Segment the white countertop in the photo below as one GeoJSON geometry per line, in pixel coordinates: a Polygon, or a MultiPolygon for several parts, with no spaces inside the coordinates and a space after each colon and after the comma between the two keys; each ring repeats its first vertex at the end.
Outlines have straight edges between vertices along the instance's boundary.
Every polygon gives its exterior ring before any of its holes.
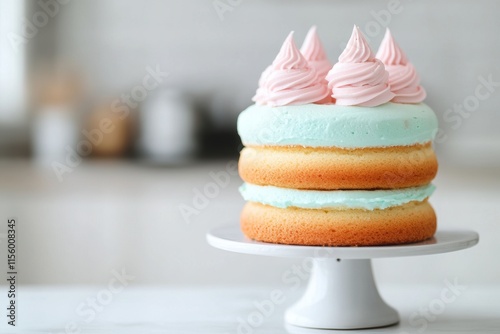
{"type": "MultiPolygon", "coordinates": [[[[37,286],[20,287],[18,316],[19,326],[14,330],[10,330],[3,319],[1,326],[2,332],[23,333],[65,333],[65,327],[71,330],[80,329],[81,333],[106,334],[151,333],[288,333],[315,333],[326,334],[330,331],[304,329],[283,325],[283,312],[300,294],[301,290],[293,291],[286,287],[279,287],[285,294],[285,301],[268,314],[259,325],[248,327],[248,316],[258,310],[253,303],[269,298],[270,292],[277,287],[209,287],[200,288],[184,287],[180,288],[152,287],[145,287],[129,285],[121,292],[114,294],[110,302],[104,305],[90,322],[88,299],[104,296],[102,287],[67,287],[61,288],[37,286]],[[77,310],[80,305],[82,311],[88,311],[83,315],[78,315],[77,310]]],[[[397,333],[401,334],[426,333],[500,333],[500,288],[467,288],[442,309],[436,307],[436,300],[440,299],[442,288],[423,286],[409,287],[393,286],[379,289],[385,300],[399,311],[401,318],[400,325],[385,328],[357,331],[331,331],[331,333],[397,333]],[[439,313],[424,312],[434,307],[439,313]],[[413,316],[412,325],[408,320],[413,316]]]]}

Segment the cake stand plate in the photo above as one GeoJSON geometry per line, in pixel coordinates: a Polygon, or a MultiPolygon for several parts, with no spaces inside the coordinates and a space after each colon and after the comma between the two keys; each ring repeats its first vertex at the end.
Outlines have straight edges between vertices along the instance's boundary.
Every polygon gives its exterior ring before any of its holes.
{"type": "Polygon", "coordinates": [[[302,298],[285,312],[285,321],[296,326],[326,329],[356,329],[380,327],[399,323],[398,312],[385,303],[379,293],[374,280],[371,263],[372,258],[415,256],[450,252],[468,248],[478,244],[479,237],[476,232],[452,230],[438,231],[433,238],[423,242],[404,245],[364,247],[332,247],[285,245],[259,242],[248,239],[242,233],[237,225],[217,228],[207,234],[207,240],[210,245],[223,250],[241,253],[281,257],[312,258],[312,270],[308,285],[302,298]]]}

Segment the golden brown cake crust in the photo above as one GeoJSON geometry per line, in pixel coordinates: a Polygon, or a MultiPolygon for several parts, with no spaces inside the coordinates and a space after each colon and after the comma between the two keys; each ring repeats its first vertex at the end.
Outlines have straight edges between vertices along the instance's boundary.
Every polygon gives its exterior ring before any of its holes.
{"type": "Polygon", "coordinates": [[[426,200],[422,202],[412,202],[402,205],[382,210],[342,209],[327,210],[292,208],[283,209],[252,202],[248,202],[243,209],[241,217],[241,227],[244,234],[248,237],[255,240],[273,243],[303,245],[346,246],[360,246],[401,244],[422,241],[433,236],[436,229],[436,216],[434,210],[426,200]]]}
{"type": "Polygon", "coordinates": [[[346,149],[338,148],[315,148],[291,146],[287,147],[269,146],[247,147],[241,151],[239,163],[239,171],[241,178],[247,182],[259,185],[271,185],[285,188],[330,190],[341,189],[389,189],[411,187],[427,184],[436,176],[438,164],[431,143],[419,145],[379,148],[346,149]]]}

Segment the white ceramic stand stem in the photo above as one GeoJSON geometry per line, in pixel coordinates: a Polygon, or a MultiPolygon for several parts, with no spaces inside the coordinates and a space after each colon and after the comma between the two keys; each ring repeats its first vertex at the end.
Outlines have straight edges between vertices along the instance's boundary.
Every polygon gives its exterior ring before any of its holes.
{"type": "Polygon", "coordinates": [[[298,326],[315,328],[348,329],[378,327],[396,324],[399,320],[397,312],[383,301],[377,289],[372,272],[371,260],[367,259],[349,260],[340,260],[328,258],[318,258],[313,260],[313,268],[308,286],[302,298],[286,311],[285,318],[288,323],[298,326]]]}
{"type": "Polygon", "coordinates": [[[302,258],[310,257],[313,261],[313,268],[308,286],[302,298],[286,311],[285,318],[288,323],[296,326],[325,329],[360,329],[386,326],[394,324],[399,321],[398,313],[383,301],[377,289],[374,279],[370,259],[376,258],[428,255],[455,251],[471,247],[478,243],[479,237],[477,233],[472,231],[438,231],[433,238],[419,243],[402,245],[366,247],[330,247],[285,245],[266,243],[249,240],[241,232],[237,224],[216,229],[207,234],[207,240],[212,246],[225,250],[241,253],[270,256],[302,258]]]}

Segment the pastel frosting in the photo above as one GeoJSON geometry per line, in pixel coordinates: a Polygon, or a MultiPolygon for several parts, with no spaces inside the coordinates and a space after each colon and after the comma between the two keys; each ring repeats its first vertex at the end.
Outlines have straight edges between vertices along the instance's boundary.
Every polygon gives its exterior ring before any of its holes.
{"type": "Polygon", "coordinates": [[[297,47],[293,39],[293,31],[286,39],[270,68],[266,69],[261,77],[259,87],[253,99],[257,104],[270,106],[301,105],[309,104],[323,100],[329,95],[327,87],[323,83],[316,70],[310,66],[297,47]]]}
{"type": "MultiPolygon", "coordinates": [[[[304,41],[301,47],[300,51],[311,67],[314,67],[318,73],[319,77],[324,79],[329,71],[332,67],[317,33],[317,29],[316,26],[312,26],[308,32],[304,41]]],[[[325,82],[326,85],[326,79],[325,82]]]]}
{"type": "Polygon", "coordinates": [[[391,102],[372,108],[367,108],[355,106],[345,106],[333,104],[323,105],[311,104],[296,106],[285,106],[272,108],[268,106],[254,105],[250,106],[239,115],[237,124],[238,132],[244,145],[248,146],[257,145],[283,146],[294,145],[308,147],[330,147],[353,148],[405,146],[429,142],[433,140],[438,128],[437,116],[426,104],[400,104],[391,102]]]}
{"type": "Polygon", "coordinates": [[[401,103],[418,103],[423,101],[427,94],[420,84],[420,79],[413,65],[408,61],[406,56],[394,39],[389,29],[387,29],[376,56],[379,59],[384,63],[385,67],[389,74],[389,78],[388,80],[391,90],[396,96],[390,101],[401,103]]]}
{"type": "Polygon", "coordinates": [[[246,183],[244,183],[239,190],[245,200],[269,205],[280,208],[296,207],[310,209],[329,209],[340,208],[373,210],[378,209],[385,209],[390,207],[402,205],[414,201],[421,202],[430,196],[435,190],[435,185],[429,184],[424,186],[390,190],[338,190],[332,191],[302,190],[274,187],[276,186],[262,186],[246,183]]]}
{"type": "Polygon", "coordinates": [[[354,26],[353,32],[347,45],[343,53],[339,56],[338,61],[329,72],[326,77],[328,83],[328,87],[331,89],[332,97],[336,99],[336,104],[341,105],[374,107],[390,101],[394,96],[389,87],[388,80],[389,75],[384,65],[380,60],[376,59],[365,38],[358,27],[354,26]]]}

